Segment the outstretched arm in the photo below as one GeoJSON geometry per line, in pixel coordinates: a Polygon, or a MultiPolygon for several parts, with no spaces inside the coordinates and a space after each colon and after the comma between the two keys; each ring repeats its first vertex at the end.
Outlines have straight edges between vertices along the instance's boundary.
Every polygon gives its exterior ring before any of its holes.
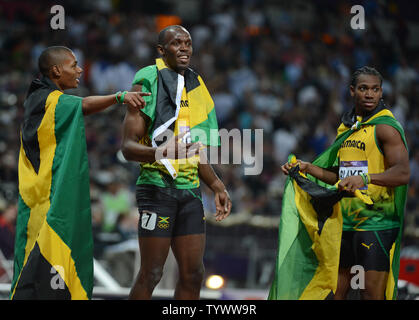
{"type": "MultiPolygon", "coordinates": [[[[88,115],[99,112],[111,106],[112,105],[117,103],[115,95],[107,95],[105,96],[89,96],[82,99],[82,110],[84,115],[88,115]]],[[[128,104],[129,107],[136,109],[141,109],[145,107],[146,103],[142,97],[150,95],[150,93],[136,92],[127,92],[124,97],[124,104],[128,104]]],[[[122,93],[118,93],[118,99],[122,98],[121,97],[122,93]]]]}

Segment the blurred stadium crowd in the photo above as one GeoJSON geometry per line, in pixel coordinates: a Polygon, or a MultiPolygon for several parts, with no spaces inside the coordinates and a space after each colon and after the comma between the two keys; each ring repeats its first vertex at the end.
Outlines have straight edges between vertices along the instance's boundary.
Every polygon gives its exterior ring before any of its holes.
{"type": "MultiPolygon", "coordinates": [[[[212,222],[210,213],[214,211],[211,195],[203,185],[203,200],[208,219],[206,262],[207,272],[219,273],[231,278],[234,286],[267,287],[271,280],[277,245],[277,228],[280,217],[281,199],[285,178],[279,170],[290,152],[310,162],[334,140],[341,113],[351,108],[349,85],[351,75],[356,68],[366,65],[375,66],[384,76],[384,100],[404,127],[409,145],[411,164],[411,178],[407,205],[404,244],[419,244],[419,107],[419,43],[413,38],[416,3],[372,0],[357,1],[365,7],[366,30],[350,29],[350,1],[256,1],[249,0],[219,1],[114,1],[108,0],[81,2],[68,0],[59,2],[65,9],[65,30],[52,30],[50,26],[50,10],[54,1],[14,1],[0,0],[0,237],[3,254],[10,258],[13,254],[13,230],[16,216],[18,155],[20,146],[19,133],[23,112],[23,104],[29,84],[37,74],[37,58],[44,48],[51,45],[64,45],[73,49],[84,72],[80,87],[70,93],[82,96],[113,93],[119,90],[129,90],[135,71],[154,62],[158,30],[166,24],[183,24],[192,34],[194,53],[191,66],[203,77],[214,100],[220,128],[263,129],[263,172],[256,176],[244,176],[243,165],[215,165],[216,170],[228,188],[233,200],[232,215],[223,223],[212,222]]],[[[116,106],[101,114],[86,117],[86,135],[90,167],[92,212],[95,233],[95,257],[102,260],[106,246],[130,239],[136,239],[138,215],[134,198],[134,187],[139,168],[137,164],[126,162],[119,151],[124,107],[116,106]]]]}

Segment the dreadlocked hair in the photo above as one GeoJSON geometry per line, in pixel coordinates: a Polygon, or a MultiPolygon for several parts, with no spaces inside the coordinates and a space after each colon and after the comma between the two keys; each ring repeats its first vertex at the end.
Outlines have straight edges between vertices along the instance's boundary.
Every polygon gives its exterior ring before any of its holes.
{"type": "Polygon", "coordinates": [[[380,86],[382,85],[383,79],[382,75],[373,67],[365,66],[356,70],[353,74],[351,80],[351,85],[355,87],[359,76],[362,75],[370,75],[377,76],[380,80],[380,86]]]}

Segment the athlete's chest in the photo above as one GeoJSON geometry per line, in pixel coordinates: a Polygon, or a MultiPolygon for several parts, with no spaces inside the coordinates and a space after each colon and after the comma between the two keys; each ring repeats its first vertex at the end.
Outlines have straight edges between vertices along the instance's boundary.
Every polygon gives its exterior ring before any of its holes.
{"type": "Polygon", "coordinates": [[[344,179],[350,176],[365,174],[369,173],[371,166],[371,161],[376,160],[371,158],[379,155],[378,154],[375,138],[375,131],[374,126],[366,126],[350,135],[341,145],[339,151],[339,179],[344,179]]]}
{"type": "Polygon", "coordinates": [[[375,133],[375,126],[365,126],[360,129],[349,136],[341,145],[339,151],[339,156],[340,160],[367,160],[369,156],[377,151],[377,145],[375,133]]]}

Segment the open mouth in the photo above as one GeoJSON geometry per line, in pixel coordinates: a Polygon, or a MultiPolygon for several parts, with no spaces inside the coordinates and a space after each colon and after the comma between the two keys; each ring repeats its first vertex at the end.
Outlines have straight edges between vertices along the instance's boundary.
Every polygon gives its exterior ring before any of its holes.
{"type": "Polygon", "coordinates": [[[185,63],[189,62],[189,55],[179,55],[178,58],[181,62],[185,63]]]}

